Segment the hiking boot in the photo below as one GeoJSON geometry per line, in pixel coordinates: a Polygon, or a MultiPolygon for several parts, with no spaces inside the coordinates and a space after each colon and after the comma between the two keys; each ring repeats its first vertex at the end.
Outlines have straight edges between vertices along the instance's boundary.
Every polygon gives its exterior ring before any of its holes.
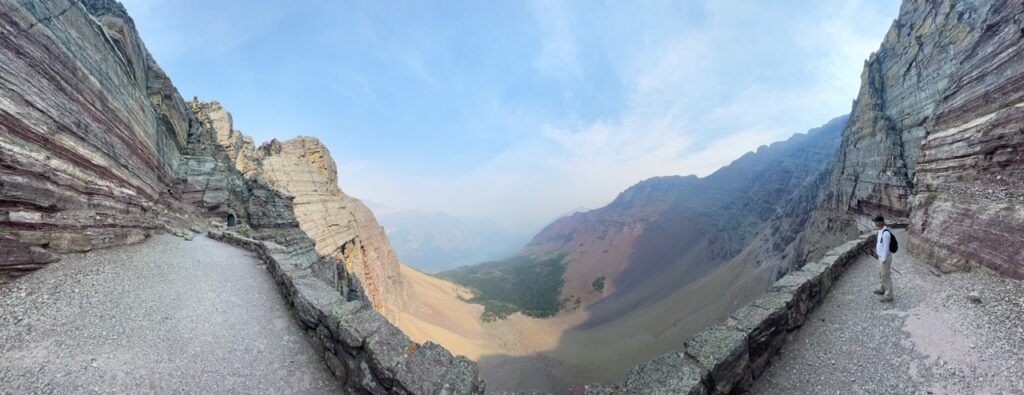
{"type": "Polygon", "coordinates": [[[874,290],[873,293],[877,295],[884,295],[884,290],[880,288],[874,290]]]}

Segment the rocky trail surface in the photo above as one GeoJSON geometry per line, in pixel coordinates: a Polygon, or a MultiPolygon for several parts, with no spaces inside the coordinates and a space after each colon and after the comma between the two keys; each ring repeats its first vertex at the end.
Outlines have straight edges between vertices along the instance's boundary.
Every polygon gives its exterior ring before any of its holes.
{"type": "MultiPolygon", "coordinates": [[[[853,264],[834,287],[821,306],[811,313],[803,327],[794,333],[769,368],[756,382],[750,393],[761,394],[803,393],[828,394],[958,394],[962,393],[1011,394],[1024,393],[1024,296],[1024,284],[983,269],[939,276],[907,251],[900,251],[893,266],[899,273],[894,273],[895,303],[883,304],[871,291],[878,286],[878,263],[868,255],[853,264]],[[980,296],[980,304],[972,303],[973,296],[980,296]]],[[[905,232],[896,232],[897,237],[906,240],[905,232]]]]}
{"type": "Polygon", "coordinates": [[[162,234],[140,244],[69,255],[49,267],[0,286],[0,393],[128,393],[151,392],[228,393],[328,393],[341,391],[337,383],[301,331],[270,276],[247,251],[199,236],[193,242],[162,234]]]}

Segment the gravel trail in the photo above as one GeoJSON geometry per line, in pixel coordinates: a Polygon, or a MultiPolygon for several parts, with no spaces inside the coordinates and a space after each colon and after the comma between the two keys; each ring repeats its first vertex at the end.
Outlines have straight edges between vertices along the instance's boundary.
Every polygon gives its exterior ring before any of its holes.
{"type": "Polygon", "coordinates": [[[340,391],[340,387],[295,321],[269,274],[250,252],[200,236],[189,242],[169,235],[158,235],[140,244],[65,256],[60,262],[0,286],[0,393],[327,393],[340,391]]]}
{"type": "MultiPolygon", "coordinates": [[[[871,291],[878,286],[878,262],[870,257],[864,257],[852,265],[834,287],[823,304],[810,314],[804,326],[792,334],[767,371],[756,381],[750,393],[763,394],[1024,394],[1024,284],[998,275],[984,269],[938,276],[911,255],[909,242],[903,242],[893,266],[899,273],[894,273],[895,304],[883,304],[871,291]],[[973,292],[981,297],[981,304],[972,304],[966,295],[973,292]]],[[[909,240],[905,232],[898,231],[894,234],[901,240],[909,240]]]]}

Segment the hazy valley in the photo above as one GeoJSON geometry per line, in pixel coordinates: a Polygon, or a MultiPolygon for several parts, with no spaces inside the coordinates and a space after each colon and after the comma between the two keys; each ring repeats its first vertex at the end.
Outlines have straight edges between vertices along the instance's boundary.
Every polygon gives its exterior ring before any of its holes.
{"type": "MultiPolygon", "coordinates": [[[[207,98],[186,100],[147,48],[126,7],[116,0],[0,1],[0,206],[0,387],[19,392],[80,392],[93,386],[109,392],[261,390],[387,394],[460,394],[536,390],[555,393],[724,393],[816,390],[786,376],[795,362],[787,354],[832,355],[829,369],[877,375],[830,383],[837,392],[882,391],[870,385],[907,373],[905,392],[1014,391],[1016,367],[997,372],[991,367],[1014,362],[1024,338],[1012,325],[1023,315],[1024,264],[1024,4],[1010,1],[905,1],[878,49],[864,63],[852,110],[813,129],[772,132],[779,140],[738,156],[700,178],[683,169],[648,171],[601,208],[573,210],[534,232],[506,222],[359,200],[348,186],[385,184],[416,203],[436,181],[394,186],[385,168],[345,158],[376,131],[338,126],[337,133],[260,142],[240,129],[228,106],[207,98]],[[851,281],[869,281],[875,214],[900,227],[901,284],[915,284],[889,308],[844,308],[828,292],[852,298],[851,281]],[[877,339],[905,339],[899,367],[880,373],[862,368],[857,353],[834,351],[859,341],[836,342],[828,334],[860,330],[877,339]],[[829,328],[831,322],[857,322],[856,318],[888,326],[829,328]],[[182,348],[184,357],[147,352],[147,347],[182,348]],[[231,387],[231,380],[244,373],[248,387],[231,387]],[[252,379],[250,364],[272,372],[252,379]],[[84,344],[69,355],[65,341],[84,344]],[[146,372],[131,374],[132,365],[147,365],[146,372]],[[976,347],[1009,353],[970,352],[976,347]],[[944,372],[947,358],[958,372],[944,372]]],[[[544,123],[544,137],[582,149],[584,168],[599,166],[592,144],[615,146],[618,130],[601,120],[596,129],[574,135],[544,123]]],[[[521,157],[559,169],[580,169],[533,141],[498,154],[487,165],[521,157]]],[[[503,172],[450,176],[489,193],[499,185],[519,187],[520,173],[503,172]]],[[[490,148],[418,136],[408,139],[435,151],[454,144],[467,157],[435,158],[449,167],[490,148]]],[[[494,205],[511,211],[547,202],[548,196],[529,189],[522,201],[494,205]]],[[[545,213],[591,203],[553,195],[545,213]]],[[[680,142],[667,134],[648,154],[680,142]]],[[[517,119],[524,107],[491,105],[517,119]]],[[[567,191],[591,181],[582,169],[581,181],[557,186],[567,191]]],[[[663,133],[661,124],[626,123],[663,133]]],[[[372,144],[382,158],[393,146],[372,144]]]]}

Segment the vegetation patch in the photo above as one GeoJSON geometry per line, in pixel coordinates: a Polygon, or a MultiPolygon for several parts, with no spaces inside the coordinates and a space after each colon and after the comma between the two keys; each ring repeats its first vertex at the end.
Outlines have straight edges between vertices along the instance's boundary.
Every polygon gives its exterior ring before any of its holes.
{"type": "Polygon", "coordinates": [[[603,293],[605,282],[606,277],[603,274],[602,276],[595,278],[595,279],[592,284],[592,291],[595,292],[599,293],[603,293]]]}
{"type": "Polygon", "coordinates": [[[503,319],[512,314],[519,312],[532,317],[543,318],[552,316],[562,309],[563,303],[558,299],[565,282],[563,278],[566,267],[563,261],[566,255],[562,254],[553,257],[538,259],[525,256],[517,256],[498,261],[488,262],[454,269],[437,274],[442,278],[465,286],[473,291],[474,296],[466,301],[483,305],[486,309],[480,318],[486,322],[503,319]]]}

